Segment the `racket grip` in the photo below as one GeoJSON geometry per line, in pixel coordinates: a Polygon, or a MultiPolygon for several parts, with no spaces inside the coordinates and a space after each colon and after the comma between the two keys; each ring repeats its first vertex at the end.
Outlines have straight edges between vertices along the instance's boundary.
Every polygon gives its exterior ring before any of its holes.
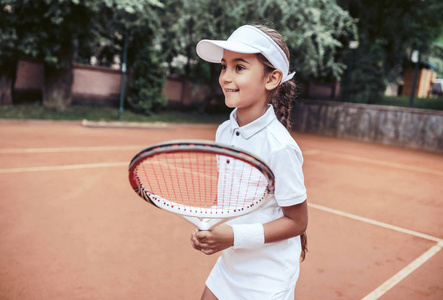
{"type": "Polygon", "coordinates": [[[246,249],[257,248],[263,245],[265,241],[264,234],[264,229],[262,224],[258,223],[252,224],[234,224],[230,226],[233,228],[234,238],[234,244],[233,249],[246,249]]]}

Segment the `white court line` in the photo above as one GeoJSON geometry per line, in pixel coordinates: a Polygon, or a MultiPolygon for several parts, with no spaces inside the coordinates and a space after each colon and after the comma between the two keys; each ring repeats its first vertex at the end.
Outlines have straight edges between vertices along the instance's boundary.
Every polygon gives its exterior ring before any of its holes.
{"type": "Polygon", "coordinates": [[[28,172],[47,171],[70,170],[80,169],[95,168],[118,167],[125,166],[129,166],[129,162],[116,162],[112,163],[101,163],[89,164],[67,165],[56,166],[36,167],[16,168],[4,169],[0,169],[0,173],[13,173],[28,172]]]}
{"type": "MultiPolygon", "coordinates": [[[[311,207],[331,213],[360,221],[414,236],[437,242],[438,244],[434,246],[388,280],[365,297],[364,300],[377,299],[422,265],[434,255],[441,250],[443,244],[443,240],[438,238],[410,230],[373,220],[348,213],[311,203],[307,204],[311,207]]],[[[113,163],[106,163],[86,164],[44,167],[13,168],[11,169],[0,169],[0,173],[11,173],[28,172],[43,171],[66,170],[107,167],[116,167],[127,166],[128,162],[117,162],[113,163]]],[[[84,148],[45,148],[48,153],[48,149],[52,149],[55,151],[62,149],[66,149],[66,151],[61,151],[59,152],[76,151],[89,151],[91,150],[79,150],[82,149],[97,149],[92,151],[101,151],[103,150],[98,148],[105,148],[110,149],[115,147],[88,147],[84,148]]],[[[387,162],[358,158],[361,161],[380,164],[403,168],[407,166],[387,162]]],[[[305,151],[306,155],[315,154],[319,154],[318,150],[305,151]]],[[[355,159],[355,157],[344,155],[339,155],[348,158],[355,159]]],[[[134,147],[136,146],[130,146],[126,147],[116,147],[120,149],[123,148],[134,147]]],[[[420,169],[419,171],[428,170],[426,169],[420,169]]]]}
{"type": "MultiPolygon", "coordinates": [[[[438,238],[414,231],[395,226],[366,218],[351,214],[314,204],[310,203],[309,206],[335,214],[353,219],[378,226],[411,235],[436,242],[438,243],[432,247],[396,274],[363,298],[361,300],[370,300],[377,299],[391,289],[426,262],[437,253],[440,251],[443,246],[443,240],[438,238]]],[[[320,151],[310,150],[312,154],[326,153],[324,154],[342,158],[349,160],[389,167],[440,176],[443,176],[443,171],[429,169],[385,161],[373,159],[350,155],[342,154],[326,151],[320,151]]]]}
{"type": "Polygon", "coordinates": [[[20,148],[0,149],[0,154],[8,154],[29,153],[52,153],[73,152],[77,152],[100,151],[109,151],[132,150],[140,150],[147,146],[104,146],[100,147],[73,147],[51,148],[20,148]]]}
{"type": "Polygon", "coordinates": [[[337,210],[316,204],[308,203],[308,206],[324,211],[356,220],[366,223],[389,229],[399,232],[407,234],[421,238],[433,241],[439,243],[443,243],[443,239],[442,239],[421,233],[411,230],[392,225],[367,218],[337,210]]]}
{"type": "MultiPolygon", "coordinates": [[[[52,153],[75,152],[102,151],[110,151],[133,150],[140,150],[147,146],[104,146],[102,147],[74,147],[52,148],[26,148],[0,149],[0,154],[8,154],[31,153],[52,153]]],[[[313,149],[303,151],[303,155],[307,156],[320,154],[322,153],[333,156],[339,157],[350,160],[385,166],[401,169],[425,173],[434,175],[443,176],[443,171],[441,171],[423,168],[385,161],[366,158],[350,155],[342,154],[326,151],[313,149]]]]}
{"type": "Polygon", "coordinates": [[[400,282],[427,261],[433,256],[440,251],[443,246],[443,239],[438,238],[414,231],[385,223],[362,217],[356,215],[333,209],[312,203],[308,203],[308,206],[317,209],[341,216],[353,219],[359,221],[406,234],[433,241],[438,243],[427,251],[404,268],[373,291],[361,300],[370,300],[377,299],[400,282]]]}
{"type": "Polygon", "coordinates": [[[315,154],[322,153],[333,156],[343,158],[349,160],[367,163],[371,164],[384,166],[411,171],[419,172],[434,175],[443,176],[443,171],[436,170],[418,167],[397,163],[387,161],[379,160],[357,156],[332,152],[328,151],[318,150],[307,150],[313,152],[309,154],[315,154]]]}
{"type": "Polygon", "coordinates": [[[440,242],[433,246],[420,256],[405,267],[377,288],[362,299],[363,300],[370,300],[377,299],[380,297],[397,284],[426,262],[442,249],[443,243],[440,242]]]}
{"type": "MultiPolygon", "coordinates": [[[[443,245],[443,240],[438,238],[410,230],[355,215],[315,204],[309,202],[308,206],[321,210],[363,222],[425,239],[438,243],[432,247],[369,294],[362,299],[365,300],[377,299],[400,282],[442,249],[443,245]]],[[[407,170],[421,172],[441,176],[443,176],[443,172],[434,170],[416,167],[384,161],[365,158],[356,156],[340,154],[332,152],[311,149],[303,152],[304,155],[314,155],[322,153],[347,159],[357,161],[407,170]]],[[[124,150],[141,149],[143,146],[126,146],[114,147],[79,147],[57,148],[39,148],[17,149],[0,149],[0,153],[44,153],[94,151],[113,151],[124,150]]],[[[15,173],[24,172],[47,171],[80,169],[91,168],[128,166],[128,162],[117,162],[113,163],[108,163],[86,164],[58,166],[44,167],[15,168],[11,169],[0,169],[0,173],[15,173]]]]}

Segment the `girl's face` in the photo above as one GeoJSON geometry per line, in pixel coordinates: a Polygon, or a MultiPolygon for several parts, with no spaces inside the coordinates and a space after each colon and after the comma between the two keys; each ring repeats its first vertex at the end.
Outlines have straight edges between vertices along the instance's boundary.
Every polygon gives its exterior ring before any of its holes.
{"type": "Polygon", "coordinates": [[[238,112],[257,112],[263,113],[263,109],[266,110],[267,106],[267,90],[265,86],[267,80],[264,74],[264,64],[260,62],[255,54],[243,54],[224,50],[224,53],[221,64],[221,72],[219,78],[219,83],[224,93],[226,105],[231,108],[238,108],[238,112]]]}

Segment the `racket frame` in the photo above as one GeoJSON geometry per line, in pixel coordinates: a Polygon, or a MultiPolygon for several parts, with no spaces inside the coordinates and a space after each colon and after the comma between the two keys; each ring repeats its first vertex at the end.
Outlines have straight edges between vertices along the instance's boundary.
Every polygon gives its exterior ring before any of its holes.
{"type": "Polygon", "coordinates": [[[230,146],[205,140],[174,140],[152,145],[138,152],[131,161],[129,167],[129,180],[131,185],[134,190],[142,199],[155,206],[164,210],[180,215],[195,225],[202,230],[207,230],[220,223],[239,216],[247,214],[256,210],[267,200],[269,194],[274,194],[275,179],[272,171],[261,159],[250,153],[230,146]],[[176,153],[178,152],[196,152],[213,153],[218,155],[222,155],[238,159],[258,169],[264,176],[268,182],[267,188],[263,197],[255,201],[250,205],[245,208],[235,209],[231,208],[225,209],[218,209],[214,212],[209,208],[205,208],[188,206],[170,201],[159,196],[151,192],[140,183],[136,174],[138,166],[145,160],[157,155],[165,153],[176,153]]]}

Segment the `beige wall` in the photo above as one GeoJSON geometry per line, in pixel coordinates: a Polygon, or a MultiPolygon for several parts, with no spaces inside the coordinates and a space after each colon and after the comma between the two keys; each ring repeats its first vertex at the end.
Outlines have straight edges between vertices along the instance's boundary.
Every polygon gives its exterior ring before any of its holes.
{"type": "MultiPolygon", "coordinates": [[[[98,100],[96,101],[103,101],[107,99],[113,99],[118,98],[120,91],[120,84],[121,76],[119,70],[114,70],[109,68],[85,66],[74,64],[72,92],[73,98],[93,98],[98,100]]],[[[15,89],[20,90],[41,90],[43,86],[44,76],[43,64],[37,61],[29,60],[21,60],[18,64],[15,86],[15,89]]]]}
{"type": "Polygon", "coordinates": [[[72,93],[74,97],[97,98],[97,99],[112,98],[118,98],[120,93],[121,77],[120,71],[101,67],[91,67],[78,65],[74,65],[73,74],[73,78],[72,93]]]}
{"type": "Polygon", "coordinates": [[[43,64],[35,61],[25,61],[21,60],[23,61],[19,61],[17,71],[15,86],[16,89],[22,89],[37,90],[42,89],[43,85],[43,64]]]}
{"type": "MultiPolygon", "coordinates": [[[[75,102],[113,103],[119,100],[121,79],[121,74],[120,70],[103,67],[90,66],[74,64],[73,73],[72,95],[75,102]]],[[[44,75],[43,72],[43,64],[37,61],[29,60],[21,60],[18,65],[15,87],[18,90],[41,90],[43,86],[44,75]]],[[[193,99],[202,100],[201,89],[193,90],[190,81],[186,82],[177,78],[169,77],[162,94],[167,97],[171,104],[178,104],[187,105],[192,103],[193,99]]]]}

